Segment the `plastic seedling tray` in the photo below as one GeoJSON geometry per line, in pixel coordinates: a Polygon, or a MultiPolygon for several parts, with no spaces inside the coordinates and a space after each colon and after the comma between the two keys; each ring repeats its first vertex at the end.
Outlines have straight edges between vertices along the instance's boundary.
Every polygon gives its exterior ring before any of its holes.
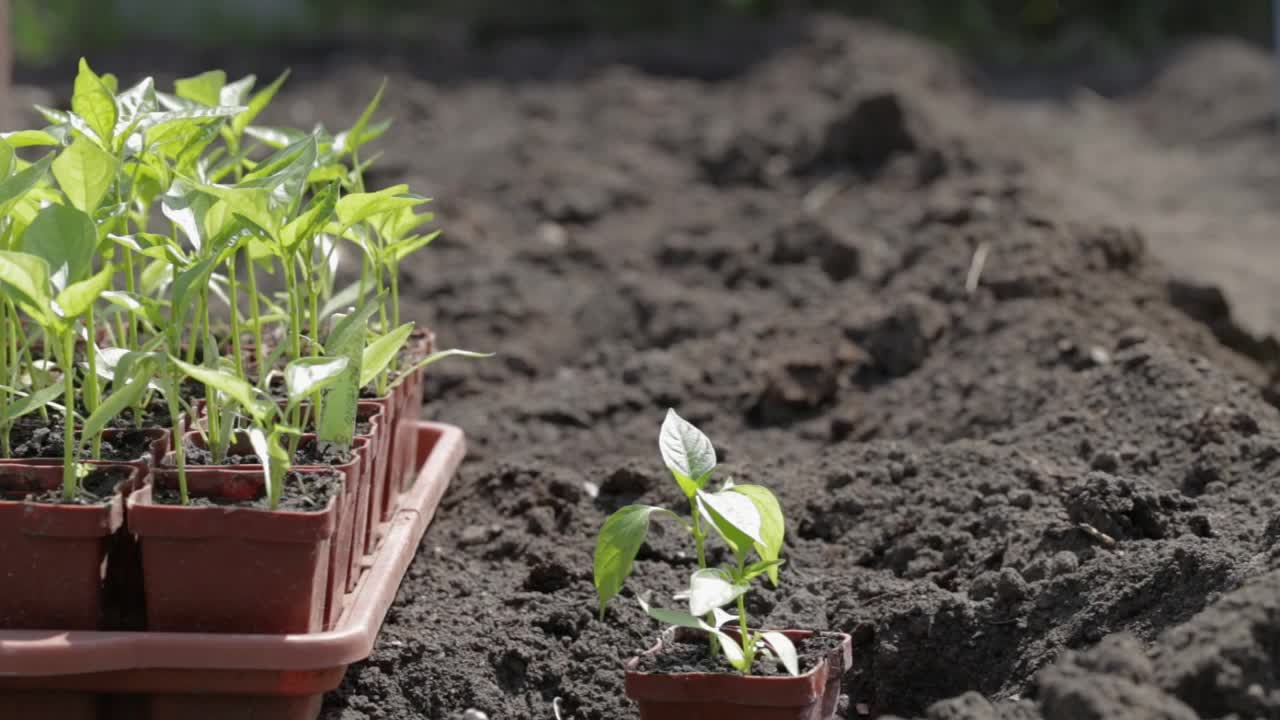
{"type": "Polygon", "coordinates": [[[63,631],[0,631],[0,719],[115,720],[146,718],[150,720],[255,720],[315,720],[325,693],[338,687],[349,665],[368,657],[403,577],[451,479],[465,453],[465,438],[459,427],[415,421],[418,471],[416,482],[401,496],[398,508],[381,532],[382,540],[353,592],[347,595],[345,609],[332,631],[286,635],[63,631]]]}

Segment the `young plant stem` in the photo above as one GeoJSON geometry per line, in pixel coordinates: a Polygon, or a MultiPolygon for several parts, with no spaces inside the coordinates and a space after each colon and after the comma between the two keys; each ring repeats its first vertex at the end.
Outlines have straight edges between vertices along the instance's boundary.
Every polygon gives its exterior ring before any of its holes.
{"type": "MultiPolygon", "coordinates": [[[[745,595],[739,595],[737,599],[737,606],[739,618],[740,640],[744,656],[748,661],[743,673],[749,675],[751,670],[753,651],[750,640],[750,632],[748,627],[747,614],[745,603],[745,595]]],[[[740,578],[745,574],[746,554],[738,556],[738,566],[737,577],[740,578]]]]}
{"type": "Polygon", "coordinates": [[[65,360],[61,365],[63,372],[64,394],[64,414],[63,418],[64,432],[64,464],[62,496],[64,501],[69,502],[74,499],[78,482],[75,459],[76,446],[73,413],[75,405],[74,365],[75,333],[68,331],[63,339],[62,352],[65,360]]]}
{"type": "MultiPolygon", "coordinates": [[[[282,263],[284,267],[285,280],[289,295],[290,326],[289,331],[291,360],[301,359],[302,355],[301,343],[302,309],[301,291],[296,280],[296,271],[293,267],[293,258],[283,258],[282,263]]],[[[300,408],[296,406],[290,409],[288,421],[295,427],[300,427],[302,418],[300,408]]],[[[295,457],[300,441],[300,436],[296,435],[290,435],[288,451],[290,458],[295,457]]]]}
{"type": "Polygon", "coordinates": [[[246,253],[247,261],[246,273],[250,307],[251,318],[253,325],[254,347],[254,359],[258,374],[257,382],[266,377],[267,370],[264,366],[265,362],[265,351],[263,345],[263,334],[261,322],[260,303],[256,279],[256,268],[250,253],[246,253]]]}
{"type": "Polygon", "coordinates": [[[172,372],[170,387],[166,394],[172,425],[172,434],[175,439],[175,460],[177,467],[180,502],[184,507],[189,503],[185,456],[185,442],[181,420],[182,415],[179,398],[181,381],[178,369],[174,368],[172,372]]]}
{"type": "Polygon", "coordinates": [[[240,315],[238,309],[239,295],[238,291],[237,252],[232,252],[228,265],[228,297],[230,308],[230,328],[234,361],[237,374],[241,377],[246,377],[245,372],[241,340],[240,315]]]}
{"type": "MultiPolygon", "coordinates": [[[[9,394],[5,392],[0,392],[0,458],[8,459],[11,455],[10,442],[10,429],[13,425],[8,413],[9,394]]],[[[17,385],[12,379],[9,372],[10,362],[10,343],[4,343],[0,348],[0,383],[7,384],[13,387],[17,385]]],[[[18,331],[16,319],[11,321],[9,313],[9,301],[0,303],[0,326],[13,343],[17,341],[13,339],[18,331]]],[[[13,355],[13,363],[16,368],[17,359],[15,351],[13,355]]]]}
{"type": "Polygon", "coordinates": [[[202,292],[197,302],[196,314],[194,320],[192,328],[193,332],[193,336],[188,344],[185,361],[190,364],[195,364],[196,348],[202,344],[202,321],[207,328],[207,293],[202,292]]]}
{"type": "MultiPolygon", "coordinates": [[[[86,337],[85,348],[87,367],[83,397],[87,416],[95,412],[100,402],[100,389],[97,371],[96,333],[95,314],[91,305],[86,314],[86,337]]],[[[101,434],[96,434],[92,440],[92,457],[98,459],[101,453],[101,434]]],[[[68,362],[74,362],[73,356],[68,362]]]]}

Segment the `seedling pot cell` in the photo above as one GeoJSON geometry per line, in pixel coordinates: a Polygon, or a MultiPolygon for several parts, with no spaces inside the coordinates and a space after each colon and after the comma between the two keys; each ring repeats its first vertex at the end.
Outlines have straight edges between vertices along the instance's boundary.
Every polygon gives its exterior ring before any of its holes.
{"type": "MultiPolygon", "coordinates": [[[[850,635],[841,634],[841,643],[814,667],[798,677],[782,676],[749,676],[727,673],[688,673],[668,674],[637,672],[641,658],[634,658],[626,664],[625,690],[627,697],[638,704],[641,720],[832,720],[835,716],[843,675],[851,667],[852,647],[850,635]]],[[[795,643],[815,635],[812,631],[782,631],[795,643]]],[[[645,654],[651,655],[663,653],[664,646],[661,641],[645,654]]]]}
{"type": "MultiPolygon", "coordinates": [[[[321,630],[328,587],[329,546],[336,529],[337,497],[331,498],[325,509],[316,513],[274,512],[241,507],[156,505],[153,501],[154,486],[145,486],[130,495],[128,507],[130,528],[139,538],[142,554],[148,628],[155,631],[288,633],[321,630]]],[[[190,484],[192,496],[223,501],[235,497],[240,480],[222,484],[215,474],[195,478],[190,484]]]]}
{"type": "MultiPolygon", "coordinates": [[[[0,631],[0,720],[8,720],[11,702],[25,702],[31,698],[82,698],[91,693],[99,702],[57,714],[44,713],[34,705],[23,720],[120,720],[140,718],[151,720],[225,720],[234,719],[315,720],[324,694],[338,687],[348,666],[369,656],[379,629],[423,535],[465,451],[464,435],[454,426],[418,422],[418,475],[412,492],[404,495],[368,570],[346,600],[338,625],[324,632],[250,633],[43,631],[0,631]]],[[[182,574],[183,581],[193,581],[204,568],[182,574]]]]}
{"type": "MultiPolygon", "coordinates": [[[[26,629],[41,630],[96,630],[101,623],[104,592],[104,562],[125,517],[120,493],[99,505],[37,504],[19,499],[29,492],[61,489],[63,471],[61,465],[26,466],[13,464],[0,467],[0,578],[4,578],[4,588],[0,595],[0,630],[26,629]]],[[[137,482],[141,473],[134,467],[124,486],[137,482]]]]}
{"type": "MultiPolygon", "coordinates": [[[[324,625],[331,626],[342,611],[342,597],[354,586],[353,569],[358,569],[362,558],[355,553],[356,526],[362,497],[368,502],[368,439],[358,437],[353,444],[353,459],[341,465],[327,466],[297,465],[294,469],[301,472],[330,468],[343,474],[342,489],[335,498],[335,531],[328,542],[328,559],[325,565],[326,577],[324,625]]],[[[263,471],[261,465],[187,465],[186,472],[189,486],[214,477],[210,486],[219,497],[244,500],[255,498],[262,488],[263,471]]],[[[175,457],[171,452],[155,471],[155,483],[164,488],[177,488],[178,478],[175,457]]],[[[240,437],[231,445],[229,452],[233,454],[252,454],[252,449],[246,438],[240,437]]],[[[207,447],[204,438],[194,430],[185,436],[188,443],[202,449],[207,447]]],[[[317,441],[314,434],[304,434],[299,447],[306,447],[317,441]]]]}

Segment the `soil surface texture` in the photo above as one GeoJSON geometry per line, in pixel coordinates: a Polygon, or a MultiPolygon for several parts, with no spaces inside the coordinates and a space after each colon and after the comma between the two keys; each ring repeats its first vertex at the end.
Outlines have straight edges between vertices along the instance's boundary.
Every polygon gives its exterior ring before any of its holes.
{"type": "MultiPolygon", "coordinates": [[[[274,511],[285,512],[316,512],[324,510],[341,486],[341,475],[332,472],[296,471],[286,473],[280,502],[274,511]]],[[[188,499],[191,507],[232,507],[271,510],[264,486],[259,496],[251,500],[235,500],[204,495],[193,495],[188,499]]],[[[171,505],[181,505],[180,493],[176,489],[158,488],[153,491],[153,499],[156,504],[171,505]]]]}
{"type": "Polygon", "coordinates": [[[80,480],[79,489],[75,496],[69,500],[63,497],[61,487],[27,495],[26,501],[35,503],[69,505],[101,505],[111,500],[119,484],[129,478],[133,470],[120,468],[105,468],[93,470],[80,480]]]}
{"type": "MultiPolygon", "coordinates": [[[[323,720],[626,720],[638,716],[623,694],[623,662],[652,646],[661,629],[632,599],[642,589],[663,601],[682,588],[695,561],[674,527],[651,534],[626,591],[599,622],[591,576],[595,533],[609,514],[630,502],[685,507],[657,452],[657,431],[668,406],[709,432],[729,476],[775,489],[789,523],[781,588],[758,584],[746,603],[753,625],[850,632],[855,646],[840,716],[956,719],[1197,718],[1280,717],[1280,430],[1263,343],[1238,325],[1227,300],[1250,296],[1262,326],[1280,292],[1252,293],[1274,282],[1276,195],[1273,80],[1263,53],[1230,43],[1207,43],[1135,71],[1128,87],[1046,93],[1043,83],[991,83],[946,51],[885,29],[826,16],[758,26],[712,26],[697,32],[559,46],[529,42],[473,50],[445,34],[411,49],[324,49],[285,59],[295,72],[273,111],[274,121],[348,127],[385,74],[390,81],[382,112],[396,119],[371,185],[405,181],[434,202],[444,234],[403,269],[403,315],[433,327],[442,346],[500,353],[487,361],[448,360],[428,369],[424,415],[463,426],[471,448],[407,575],[374,650],[326,700],[323,720]]],[[[157,64],[188,74],[224,59],[229,72],[272,73],[274,59],[218,56],[157,64]]],[[[147,58],[105,65],[125,78],[147,58]]]]}

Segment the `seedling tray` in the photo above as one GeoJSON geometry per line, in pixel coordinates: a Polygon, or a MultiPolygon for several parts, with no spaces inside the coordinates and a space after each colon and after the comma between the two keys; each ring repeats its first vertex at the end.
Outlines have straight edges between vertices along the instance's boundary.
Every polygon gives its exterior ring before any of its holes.
{"type": "Polygon", "coordinates": [[[379,630],[426,529],[465,451],[465,438],[459,427],[416,421],[418,476],[381,532],[382,540],[354,590],[346,596],[345,608],[332,631],[287,635],[61,631],[0,631],[0,718],[112,720],[143,717],[153,720],[200,720],[206,718],[269,718],[273,720],[315,720],[325,693],[338,687],[349,665],[369,657],[379,630]]]}

